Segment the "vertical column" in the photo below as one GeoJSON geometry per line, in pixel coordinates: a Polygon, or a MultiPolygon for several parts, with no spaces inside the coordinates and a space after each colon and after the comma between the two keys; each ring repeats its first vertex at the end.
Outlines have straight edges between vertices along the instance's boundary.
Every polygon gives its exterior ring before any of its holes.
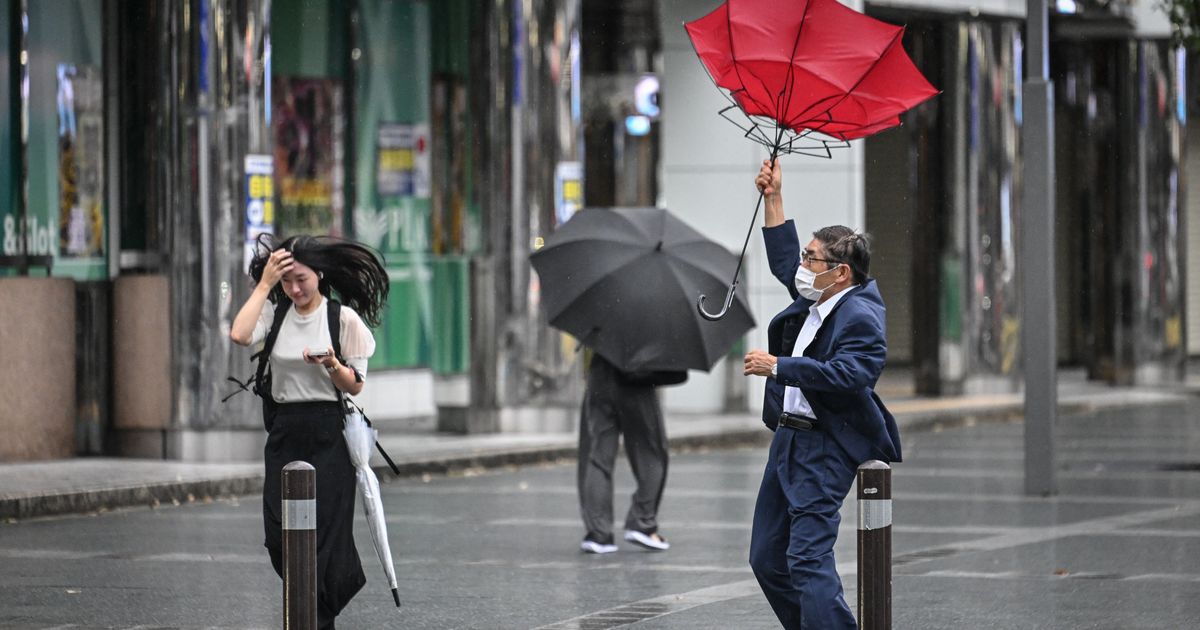
{"type": "Polygon", "coordinates": [[[159,142],[154,148],[157,203],[165,210],[164,247],[170,290],[171,354],[174,387],[167,453],[169,458],[202,460],[230,456],[228,440],[214,439],[227,430],[257,427],[257,403],[249,396],[236,396],[224,405],[220,400],[228,393],[224,376],[246,374],[250,367],[247,352],[228,343],[228,325],[249,290],[243,262],[245,212],[243,158],[250,149],[261,151],[270,145],[263,89],[269,68],[267,35],[270,0],[203,0],[198,3],[162,3],[157,10],[160,38],[158,117],[153,122],[159,142]]]}
{"type": "Polygon", "coordinates": [[[1154,385],[1178,382],[1184,377],[1187,356],[1184,341],[1185,257],[1182,248],[1182,170],[1184,107],[1182,99],[1184,56],[1164,41],[1134,40],[1125,46],[1126,67],[1135,69],[1123,85],[1122,102],[1129,108],[1122,120],[1122,136],[1128,139],[1127,149],[1121,152],[1128,193],[1122,213],[1127,224],[1121,235],[1123,249],[1116,265],[1122,269],[1121,317],[1117,321],[1117,382],[1154,385]]]}
{"type": "Polygon", "coordinates": [[[1022,186],[1021,90],[1013,56],[1019,53],[1022,40],[1020,23],[1009,21],[989,21],[967,18],[945,30],[950,62],[944,99],[939,101],[947,116],[946,162],[948,207],[943,226],[946,235],[940,263],[939,368],[942,394],[1016,392],[1019,377],[1020,285],[1019,271],[1025,261],[1017,252],[1023,207],[1022,186]],[[1008,78],[996,87],[991,77],[1008,78]]]}
{"type": "Polygon", "coordinates": [[[1029,74],[1023,88],[1023,105],[1022,143],[1024,151],[1024,191],[1020,224],[1021,280],[1021,336],[1025,389],[1024,413],[1025,491],[1028,495],[1043,496],[1056,494],[1054,430],[1057,412],[1055,264],[1054,110],[1053,83],[1048,79],[1047,20],[1045,0],[1027,0],[1027,67],[1029,74]]]}
{"type": "Polygon", "coordinates": [[[470,416],[463,429],[470,432],[499,430],[501,411],[532,404],[563,403],[566,379],[553,378],[571,357],[560,348],[561,336],[545,327],[531,284],[531,269],[528,259],[535,238],[554,216],[555,171],[559,161],[579,161],[578,118],[572,105],[574,66],[570,65],[579,27],[579,0],[503,0],[483,6],[477,15],[480,34],[471,52],[472,68],[480,69],[471,82],[472,128],[484,133],[475,162],[480,170],[478,191],[482,220],[482,254],[471,263],[471,320],[470,416]]]}
{"type": "Polygon", "coordinates": [[[504,264],[507,249],[504,237],[509,223],[507,219],[510,209],[507,192],[513,183],[507,176],[510,158],[505,149],[510,141],[511,128],[505,116],[511,96],[510,28],[507,2],[485,3],[473,16],[472,33],[478,33],[470,52],[471,66],[476,69],[471,81],[469,98],[473,132],[481,134],[476,143],[480,149],[474,162],[479,182],[475,195],[481,209],[481,254],[472,260],[470,295],[471,311],[470,344],[473,349],[470,366],[469,415],[462,427],[441,427],[462,432],[494,432],[498,425],[498,413],[502,398],[501,365],[509,337],[506,333],[503,314],[507,311],[508,266],[504,264]]]}

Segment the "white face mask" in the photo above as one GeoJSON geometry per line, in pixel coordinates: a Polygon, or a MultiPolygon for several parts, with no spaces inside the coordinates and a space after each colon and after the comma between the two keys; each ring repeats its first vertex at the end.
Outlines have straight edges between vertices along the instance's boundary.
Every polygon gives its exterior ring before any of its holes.
{"type": "Polygon", "coordinates": [[[795,286],[798,292],[803,297],[815,301],[819,301],[826,289],[834,285],[830,285],[822,289],[815,288],[814,284],[816,277],[838,269],[834,267],[818,274],[801,265],[797,269],[795,277],[795,286]]]}

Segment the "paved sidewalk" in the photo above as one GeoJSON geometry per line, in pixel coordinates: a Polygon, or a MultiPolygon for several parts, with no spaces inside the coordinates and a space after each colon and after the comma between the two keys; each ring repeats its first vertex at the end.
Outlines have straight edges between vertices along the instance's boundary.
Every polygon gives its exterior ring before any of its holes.
{"type": "MultiPolygon", "coordinates": [[[[261,491],[263,477],[260,462],[214,464],[115,458],[80,458],[67,460],[0,464],[0,518],[7,521],[60,514],[101,511],[124,507],[212,500],[216,497],[252,494],[261,491]]],[[[458,435],[386,431],[380,440],[405,476],[450,473],[473,469],[526,464],[574,458],[577,438],[574,433],[518,433],[462,436],[458,435]]],[[[896,417],[902,431],[936,430],[939,425],[957,425],[985,421],[1020,420],[1022,408],[1021,394],[989,394],[931,398],[913,397],[903,371],[880,384],[880,393],[896,417]]],[[[769,434],[755,413],[728,415],[672,414],[666,420],[672,449],[705,448],[768,442],[769,434]]],[[[1115,388],[1068,375],[1059,377],[1059,401],[1062,412],[1175,403],[1194,398],[1200,391],[1197,379],[1175,388],[1115,388]]],[[[381,472],[386,466],[376,453],[374,464],[381,472]]]]}

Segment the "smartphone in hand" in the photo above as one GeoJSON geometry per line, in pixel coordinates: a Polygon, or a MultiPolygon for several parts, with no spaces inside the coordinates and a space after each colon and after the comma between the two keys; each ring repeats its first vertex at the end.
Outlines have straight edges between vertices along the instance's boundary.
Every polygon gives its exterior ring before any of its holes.
{"type": "Polygon", "coordinates": [[[327,350],[323,350],[325,351],[311,352],[308,353],[308,358],[313,361],[318,362],[333,355],[327,350]]]}

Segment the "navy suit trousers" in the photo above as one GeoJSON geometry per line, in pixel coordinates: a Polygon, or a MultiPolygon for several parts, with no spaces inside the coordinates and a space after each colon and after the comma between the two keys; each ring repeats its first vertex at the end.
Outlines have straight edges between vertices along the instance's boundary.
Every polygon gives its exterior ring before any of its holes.
{"type": "Polygon", "coordinates": [[[769,602],[784,628],[791,630],[829,630],[858,628],[845,599],[833,552],[840,521],[839,510],[855,478],[857,465],[841,446],[821,429],[803,430],[780,426],[775,432],[755,508],[750,553],[750,564],[769,602]]]}

